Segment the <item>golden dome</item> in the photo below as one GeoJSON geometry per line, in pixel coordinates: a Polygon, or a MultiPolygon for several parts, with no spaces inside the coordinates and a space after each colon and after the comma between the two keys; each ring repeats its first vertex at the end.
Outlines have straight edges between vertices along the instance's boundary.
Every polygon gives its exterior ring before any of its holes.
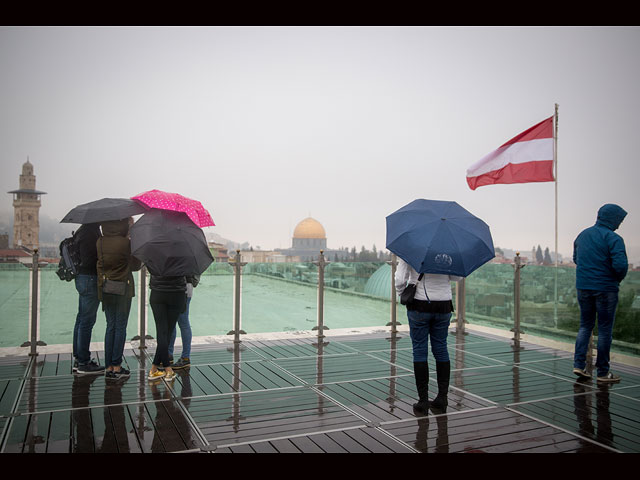
{"type": "Polygon", "coordinates": [[[308,217],[300,222],[294,229],[293,238],[301,238],[322,239],[326,238],[326,234],[324,228],[319,222],[312,218],[308,217]]]}

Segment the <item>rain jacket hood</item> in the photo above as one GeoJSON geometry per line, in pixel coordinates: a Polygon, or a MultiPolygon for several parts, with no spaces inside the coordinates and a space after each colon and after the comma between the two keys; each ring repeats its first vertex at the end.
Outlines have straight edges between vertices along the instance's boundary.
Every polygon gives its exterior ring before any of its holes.
{"type": "Polygon", "coordinates": [[[102,222],[102,231],[104,236],[118,236],[127,237],[129,230],[129,219],[125,219],[121,220],[102,222]]]}
{"type": "Polygon", "coordinates": [[[622,208],[615,204],[605,204],[599,209],[596,224],[598,225],[602,225],[609,228],[614,231],[619,228],[620,225],[628,213],[622,208]]]}

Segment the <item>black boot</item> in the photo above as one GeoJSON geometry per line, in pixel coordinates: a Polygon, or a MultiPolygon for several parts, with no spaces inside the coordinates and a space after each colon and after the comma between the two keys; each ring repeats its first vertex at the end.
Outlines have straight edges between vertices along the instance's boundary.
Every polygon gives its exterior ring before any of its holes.
{"type": "Polygon", "coordinates": [[[428,394],[428,386],[429,382],[428,371],[428,362],[413,362],[415,378],[419,401],[412,406],[417,411],[426,413],[429,407],[428,394]]]}
{"type": "Polygon", "coordinates": [[[438,389],[438,393],[435,399],[431,403],[431,408],[446,414],[446,408],[448,404],[447,396],[450,379],[450,362],[440,362],[436,361],[436,369],[438,389]]]}

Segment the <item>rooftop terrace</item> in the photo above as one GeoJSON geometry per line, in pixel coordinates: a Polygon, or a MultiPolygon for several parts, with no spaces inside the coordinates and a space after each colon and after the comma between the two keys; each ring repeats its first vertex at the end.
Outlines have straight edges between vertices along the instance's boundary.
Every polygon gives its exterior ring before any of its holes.
{"type": "MultiPolygon", "coordinates": [[[[1,453],[54,452],[197,452],[210,453],[269,452],[372,452],[376,453],[457,452],[640,452],[640,369],[613,363],[612,368],[622,376],[622,383],[600,388],[593,382],[578,382],[572,372],[571,353],[524,342],[517,348],[506,338],[472,330],[448,336],[452,368],[448,413],[420,416],[411,409],[416,398],[410,341],[406,326],[399,326],[396,335],[382,328],[350,334],[342,330],[327,331],[321,344],[313,334],[266,339],[248,336],[239,344],[223,336],[218,342],[194,344],[190,368],[177,371],[178,377],[169,383],[162,379],[151,384],[146,377],[155,346],[151,340],[143,350],[134,341],[127,344],[125,363],[132,373],[126,381],[106,381],[102,375],[73,376],[70,353],[53,353],[45,347],[37,356],[15,355],[0,357],[0,449],[1,453]]],[[[434,368],[431,364],[431,397],[436,388],[434,368]]]]}
{"type": "MultiPolygon", "coordinates": [[[[391,297],[392,266],[383,262],[329,263],[325,270],[318,262],[292,264],[213,264],[202,277],[189,308],[193,338],[191,365],[173,381],[149,383],[146,377],[155,348],[155,327],[149,306],[148,276],[141,271],[136,276],[137,291],[129,320],[125,364],[133,374],[123,382],[106,381],[102,375],[79,376],[72,373],[70,344],[78,299],[74,284],[58,280],[53,265],[33,271],[20,265],[0,267],[0,452],[415,452],[640,452],[640,326],[637,303],[640,293],[640,274],[632,271],[622,283],[612,351],[612,369],[623,377],[621,383],[604,388],[592,382],[578,382],[572,372],[572,354],[579,314],[575,294],[575,270],[527,266],[520,280],[511,265],[485,265],[451,289],[457,306],[448,343],[453,370],[447,414],[416,415],[412,408],[416,393],[405,308],[391,297]],[[514,286],[519,284],[521,292],[515,296],[514,286]]],[[[105,323],[103,311],[99,311],[90,349],[101,363],[105,323]]],[[[436,388],[434,364],[430,367],[433,398],[436,388]]]]}

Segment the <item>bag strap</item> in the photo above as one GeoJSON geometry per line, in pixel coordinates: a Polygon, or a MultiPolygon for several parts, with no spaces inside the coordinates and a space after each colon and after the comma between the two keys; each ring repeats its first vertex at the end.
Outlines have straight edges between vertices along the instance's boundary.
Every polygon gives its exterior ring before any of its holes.
{"type": "MultiPolygon", "coordinates": [[[[430,300],[427,293],[426,288],[426,283],[427,282],[423,283],[423,287],[427,301],[428,302],[430,303],[430,300]]],[[[418,278],[418,282],[420,282],[423,277],[424,273],[420,273],[419,277],[418,278]]]]}
{"type": "MultiPolygon", "coordinates": [[[[103,265],[103,269],[104,267],[104,258],[103,247],[102,238],[104,237],[100,237],[98,240],[100,243],[100,248],[102,257],[103,265]]],[[[108,279],[104,271],[104,269],[102,274],[103,278],[103,281],[108,279]]]]}

